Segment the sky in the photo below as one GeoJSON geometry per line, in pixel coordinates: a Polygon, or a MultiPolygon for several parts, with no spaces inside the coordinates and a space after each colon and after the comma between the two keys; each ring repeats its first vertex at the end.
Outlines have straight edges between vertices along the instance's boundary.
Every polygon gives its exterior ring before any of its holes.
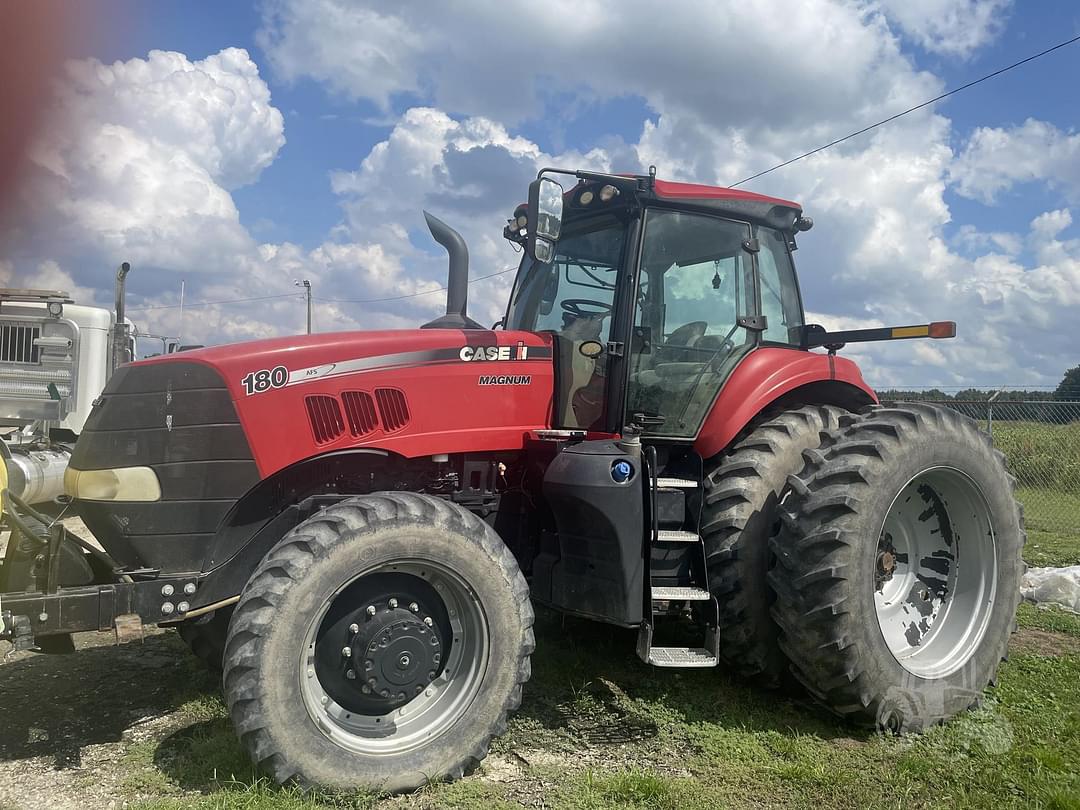
{"type": "MultiPolygon", "coordinates": [[[[519,259],[501,229],[542,165],[638,173],[655,164],[661,178],[727,185],[1080,33],[1080,7],[1069,0],[1019,4],[1008,0],[780,0],[652,3],[635,0],[550,0],[546,3],[287,0],[244,3],[105,1],[95,30],[74,38],[48,101],[49,124],[33,137],[15,203],[0,223],[0,285],[67,289],[82,303],[110,304],[116,266],[130,260],[129,312],[141,331],[183,335],[184,343],[223,343],[302,332],[306,310],[295,279],[312,281],[315,331],[415,327],[444,308],[445,254],[425,232],[423,208],[460,230],[469,244],[473,279],[514,268],[519,259]],[[182,281],[186,287],[183,323],[178,306],[182,281]]],[[[796,260],[809,319],[832,329],[956,319],[957,340],[868,345],[846,349],[877,387],[1054,386],[1080,353],[1080,43],[752,182],[746,188],[800,201],[816,227],[800,237],[796,260]]],[[[501,318],[514,273],[507,272],[470,285],[470,315],[486,324],[501,318]]]]}

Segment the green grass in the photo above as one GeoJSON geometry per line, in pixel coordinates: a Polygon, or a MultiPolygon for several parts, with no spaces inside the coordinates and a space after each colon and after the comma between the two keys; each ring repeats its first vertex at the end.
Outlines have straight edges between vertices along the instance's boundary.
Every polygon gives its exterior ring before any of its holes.
{"type": "MultiPolygon", "coordinates": [[[[632,634],[541,613],[533,675],[522,706],[478,773],[458,783],[431,785],[411,796],[391,798],[363,794],[336,796],[276,788],[251,772],[217,696],[206,695],[183,707],[192,725],[149,750],[138,749],[129,756],[142,767],[157,768],[162,798],[140,806],[160,810],[179,808],[282,810],[337,808],[491,808],[533,806],[590,808],[785,807],[826,808],[901,807],[1080,808],[1080,654],[1013,654],[1001,669],[999,686],[989,692],[984,707],[920,737],[892,738],[853,730],[802,701],[752,688],[719,671],[660,671],[648,669],[633,656],[632,634]]],[[[1080,616],[1023,605],[1019,615],[1020,626],[1080,638],[1080,616]]]]}
{"type": "Polygon", "coordinates": [[[1080,494],[1032,488],[1019,488],[1016,495],[1025,508],[1025,520],[1029,536],[1024,556],[1029,565],[1040,567],[1073,565],[1080,564],[1080,494]]]}

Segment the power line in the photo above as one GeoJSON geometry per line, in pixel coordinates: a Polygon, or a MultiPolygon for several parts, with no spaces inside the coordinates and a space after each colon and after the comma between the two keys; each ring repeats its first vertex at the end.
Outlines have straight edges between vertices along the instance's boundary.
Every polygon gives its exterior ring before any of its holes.
{"type": "Polygon", "coordinates": [[[183,304],[163,305],[158,305],[146,307],[140,307],[128,308],[128,311],[135,312],[143,312],[155,310],[172,309],[182,306],[188,308],[226,304],[251,302],[285,298],[294,298],[300,295],[296,293],[290,293],[267,296],[247,298],[224,299],[215,301],[187,302],[183,304]]]}
{"type": "MultiPolygon", "coordinates": [[[[315,300],[326,303],[338,303],[361,304],[386,302],[407,299],[440,292],[446,291],[446,287],[440,287],[429,290],[396,296],[379,298],[363,299],[332,299],[317,297],[315,300]]],[[[512,272],[517,268],[508,268],[509,269],[468,280],[470,284],[512,272]]]]}
{"type": "Polygon", "coordinates": [[[1057,50],[1080,41],[1080,36],[1076,36],[986,75],[887,118],[870,125],[781,163],[731,184],[731,189],[738,186],[825,150],[852,138],[865,133],[976,85],[1005,73],[1057,50]]]}

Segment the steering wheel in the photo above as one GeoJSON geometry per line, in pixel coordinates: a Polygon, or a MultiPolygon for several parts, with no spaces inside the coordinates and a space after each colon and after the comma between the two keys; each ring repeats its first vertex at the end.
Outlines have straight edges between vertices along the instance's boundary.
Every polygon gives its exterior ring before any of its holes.
{"type": "Polygon", "coordinates": [[[603,302],[587,299],[566,299],[561,302],[562,309],[568,313],[576,317],[581,318],[605,317],[611,314],[613,309],[612,305],[603,302]],[[593,307],[592,311],[583,307],[593,307]]]}

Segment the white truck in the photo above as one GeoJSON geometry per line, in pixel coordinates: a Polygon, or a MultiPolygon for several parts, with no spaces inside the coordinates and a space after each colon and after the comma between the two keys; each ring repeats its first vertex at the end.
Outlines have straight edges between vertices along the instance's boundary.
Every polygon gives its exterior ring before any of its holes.
{"type": "Polygon", "coordinates": [[[117,273],[115,310],[76,304],[65,291],[0,288],[0,453],[5,463],[0,466],[0,489],[6,488],[29,504],[50,501],[63,492],[63,477],[70,453],[96,399],[114,369],[138,356],[136,339],[144,337],[158,342],[159,352],[170,353],[179,349],[179,339],[140,334],[124,315],[124,286],[130,266],[125,262],[117,273]]]}

